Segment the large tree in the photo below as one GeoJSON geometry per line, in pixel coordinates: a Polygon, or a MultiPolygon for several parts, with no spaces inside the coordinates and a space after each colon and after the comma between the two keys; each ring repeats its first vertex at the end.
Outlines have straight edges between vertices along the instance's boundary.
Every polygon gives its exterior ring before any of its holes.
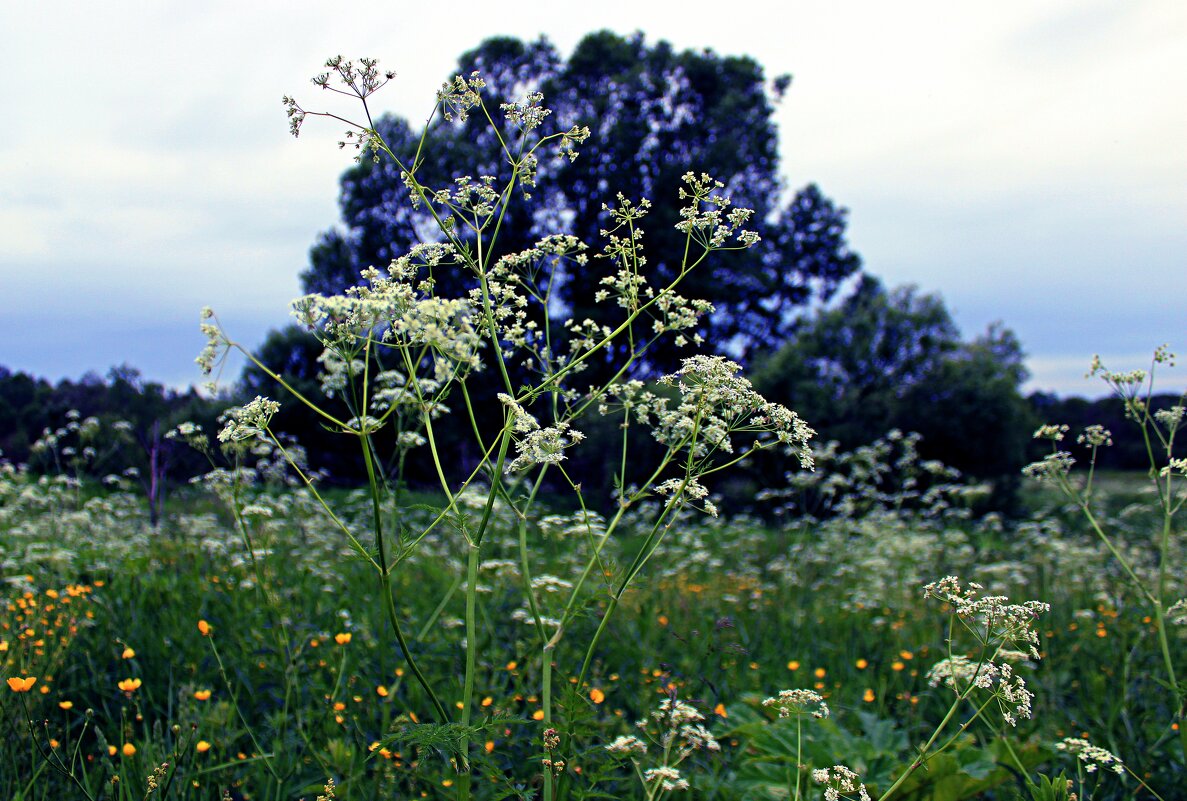
{"type": "MultiPolygon", "coordinates": [[[[486,103],[510,102],[530,91],[542,91],[560,129],[587,124],[593,133],[576,160],[541,161],[535,195],[501,223],[496,249],[508,253],[528,247],[542,235],[562,231],[578,236],[597,252],[607,220],[601,205],[621,192],[631,199],[648,198],[654,204],[645,222],[646,271],[652,286],[665,284],[680,266],[685,236],[677,230],[680,177],[688,171],[708,172],[725,183],[735,204],[755,209],[762,241],[758,247],[722,254],[689,275],[680,287],[687,297],[712,301],[716,309],[702,331],[718,349],[727,348],[737,357],[777,347],[792,330],[796,309],[815,299],[827,299],[861,264],[845,241],[845,213],[812,184],[790,196],[780,177],[773,104],[786,89],[789,78],[766,81],[761,66],[748,57],[722,57],[709,50],[677,52],[665,41],[650,45],[640,33],[626,39],[608,31],[587,35],[566,61],[545,38],[528,44],[513,38],[493,38],[459,58],[460,74],[478,70],[487,83],[486,103]]],[[[336,293],[357,282],[360,270],[372,264],[381,268],[429,234],[425,214],[410,207],[397,164],[365,159],[344,174],[341,183],[341,224],[323,233],[311,252],[311,265],[302,277],[307,292],[336,293]]],[[[444,186],[460,175],[505,174],[495,134],[478,119],[451,122],[437,118],[428,131],[416,177],[424,184],[444,186]]],[[[558,274],[559,300],[573,318],[602,320],[611,310],[589,301],[589,285],[598,281],[604,267],[592,261],[587,274],[558,274]]],[[[374,125],[394,153],[411,165],[421,137],[402,117],[379,117],[374,125]]],[[[668,370],[684,352],[672,346],[648,353],[649,367],[668,370]]],[[[437,281],[459,281],[446,291],[462,292],[466,276],[436,276],[437,281]]]]}

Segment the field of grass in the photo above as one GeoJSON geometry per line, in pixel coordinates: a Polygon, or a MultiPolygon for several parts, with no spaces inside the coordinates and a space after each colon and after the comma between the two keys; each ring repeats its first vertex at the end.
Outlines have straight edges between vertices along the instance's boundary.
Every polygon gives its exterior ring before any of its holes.
{"type": "MultiPolygon", "coordinates": [[[[610,619],[581,681],[583,657],[654,510],[631,508],[595,561],[594,575],[575,594],[570,592],[606,522],[595,515],[557,514],[519,523],[509,505],[498,501],[481,559],[473,632],[466,631],[466,545],[444,525],[401,552],[391,575],[395,610],[413,656],[455,719],[445,727],[393,637],[376,575],[306,488],[258,485],[231,493],[213,481],[175,497],[159,530],[150,528],[142,499],[123,490],[89,494],[70,478],[36,477],[8,467],[0,480],[0,564],[4,572],[0,662],[5,678],[37,678],[27,693],[1,686],[0,796],[5,798],[340,799],[453,798],[463,781],[477,798],[540,797],[542,760],[550,760],[556,797],[766,799],[822,796],[807,770],[843,764],[857,771],[875,799],[893,783],[952,706],[953,690],[928,683],[928,669],[950,653],[970,652],[946,604],[924,597],[923,585],[952,574],[1018,602],[1036,598],[1052,605],[1035,623],[1043,658],[1015,665],[1034,695],[1032,717],[1005,724],[996,704],[962,707],[944,734],[953,742],[897,788],[896,799],[1026,798],[1022,772],[1077,775],[1096,798],[1147,797],[1138,777],[1166,799],[1183,798],[1183,763],[1149,607],[1077,512],[1040,493],[1033,519],[1020,523],[967,515],[956,504],[906,505],[875,497],[825,519],[792,518],[780,523],[686,514],[670,529],[610,619]],[[719,747],[688,748],[662,732],[672,722],[656,711],[665,699],[693,704],[719,747]],[[1085,737],[1122,758],[1130,773],[1092,773],[1053,746],[1066,737],[1085,737]],[[762,700],[797,687],[821,694],[832,715],[779,717],[762,700]],[[606,748],[645,719],[656,741],[644,755],[606,748]],[[643,780],[643,770],[678,763],[687,792],[643,780]],[[475,658],[469,726],[459,729],[467,658],[475,658]],[[564,637],[545,644],[540,635],[573,599],[564,637]]],[[[1156,516],[1144,511],[1132,480],[1117,478],[1105,522],[1140,574],[1153,570],[1156,516]]],[[[333,507],[347,530],[366,530],[372,506],[361,492],[338,494],[333,507]]],[[[420,531],[435,513],[428,504],[389,506],[383,510],[408,531],[420,531]]],[[[1182,551],[1168,554],[1175,597],[1183,596],[1182,551]]],[[[1186,626],[1172,627],[1171,657],[1183,664],[1186,626]]],[[[460,517],[480,518],[486,496],[475,496],[460,517]]]]}

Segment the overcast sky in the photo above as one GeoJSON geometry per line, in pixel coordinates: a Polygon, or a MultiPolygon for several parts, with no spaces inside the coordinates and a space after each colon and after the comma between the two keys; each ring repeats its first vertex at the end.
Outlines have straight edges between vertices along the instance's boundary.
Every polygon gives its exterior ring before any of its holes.
{"type": "Polygon", "coordinates": [[[778,112],[784,175],[793,189],[813,181],[850,212],[850,244],[888,285],[908,283],[942,294],[967,337],[998,319],[1017,332],[1030,356],[1031,389],[1100,395],[1082,376],[1094,351],[1115,369],[1143,366],[1160,342],[1187,352],[1187,2],[1070,0],[980,3],[926,2],[589,2],[425,3],[163,2],[4,3],[0,8],[0,66],[5,80],[0,115],[0,364],[55,379],[130,362],[151,378],[180,386],[197,381],[198,310],[212,304],[234,336],[250,344],[284,322],[315,235],[336,221],[337,177],[351,162],[334,144],[342,131],[311,119],[298,141],[289,137],[280,96],[317,97],[308,81],[329,55],[372,56],[399,75],[375,100],[382,109],[422,120],[459,54],[491,35],[548,36],[565,55],[585,33],[603,28],[759,60],[770,76],[791,72],[795,81],[778,112]]]}

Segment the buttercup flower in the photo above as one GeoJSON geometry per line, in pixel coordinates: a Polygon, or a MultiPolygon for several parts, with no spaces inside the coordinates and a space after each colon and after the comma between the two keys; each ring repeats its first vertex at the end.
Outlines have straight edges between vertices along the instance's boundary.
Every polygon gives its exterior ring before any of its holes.
{"type": "Polygon", "coordinates": [[[7,679],[8,686],[14,692],[22,693],[30,691],[33,686],[37,681],[37,677],[11,677],[7,679]]]}

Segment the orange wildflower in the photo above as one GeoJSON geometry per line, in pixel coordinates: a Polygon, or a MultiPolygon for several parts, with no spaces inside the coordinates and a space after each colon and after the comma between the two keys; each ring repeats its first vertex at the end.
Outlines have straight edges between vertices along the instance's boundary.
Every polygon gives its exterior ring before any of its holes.
{"type": "Polygon", "coordinates": [[[11,677],[6,680],[9,687],[13,692],[29,692],[37,680],[37,677],[11,677]]]}
{"type": "Polygon", "coordinates": [[[199,701],[204,701],[209,700],[212,694],[212,691],[208,689],[201,690],[197,690],[193,693],[193,697],[199,701]]]}
{"type": "Polygon", "coordinates": [[[197,624],[197,626],[201,636],[206,637],[213,631],[213,627],[204,619],[200,619],[197,624]]]}
{"type": "Polygon", "coordinates": [[[601,704],[605,699],[605,694],[600,688],[593,688],[590,692],[590,699],[595,704],[601,704]]]}
{"type": "Polygon", "coordinates": [[[126,693],[131,693],[139,689],[142,683],[142,680],[138,678],[128,678],[118,682],[118,688],[126,693]]]}
{"type": "Polygon", "coordinates": [[[335,635],[335,642],[339,645],[344,645],[350,643],[352,638],[352,634],[348,632],[343,632],[335,635]]]}

